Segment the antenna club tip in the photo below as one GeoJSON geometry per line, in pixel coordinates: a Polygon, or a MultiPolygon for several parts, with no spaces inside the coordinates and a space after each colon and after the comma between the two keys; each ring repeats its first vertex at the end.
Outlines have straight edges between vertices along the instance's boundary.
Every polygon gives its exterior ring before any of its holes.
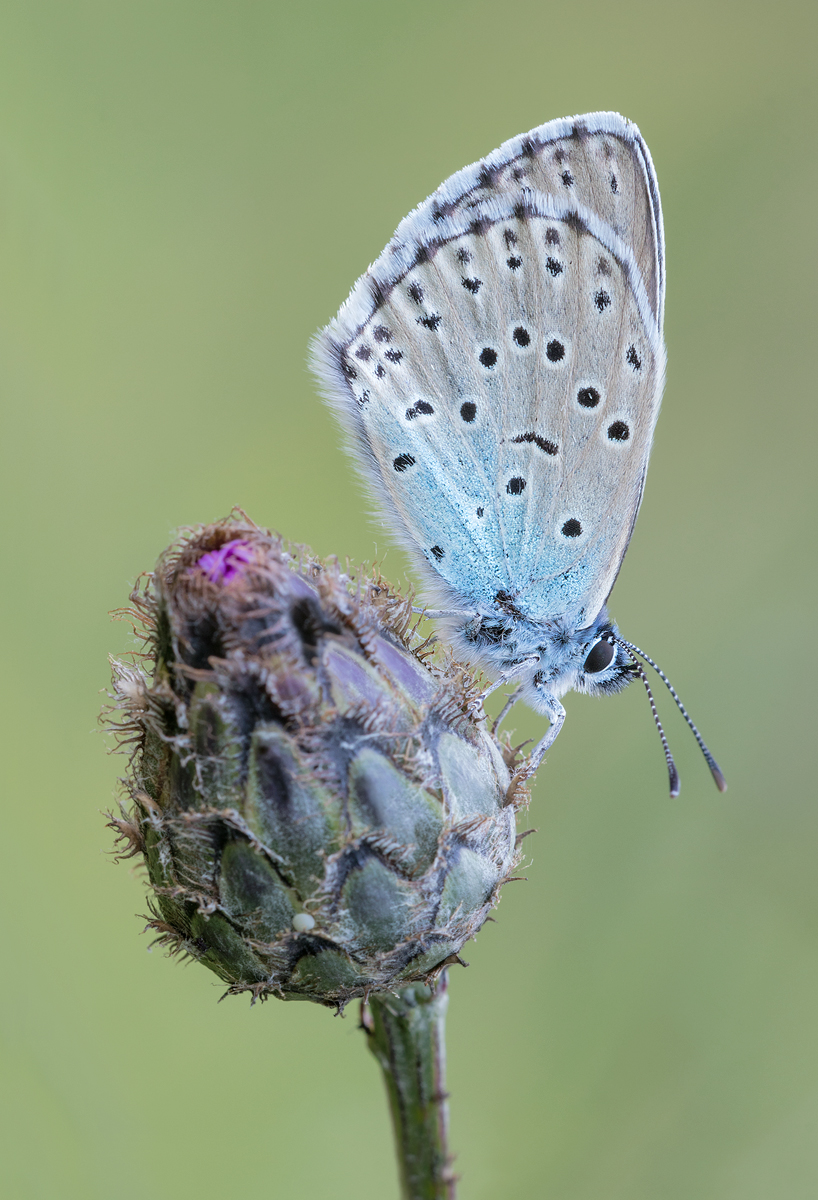
{"type": "Polygon", "coordinates": [[[713,778],[720,793],[726,792],[728,785],[724,776],[718,766],[714,764],[711,768],[711,771],[713,778]]]}
{"type": "Polygon", "coordinates": [[[674,768],[670,773],[670,797],[675,798],[679,796],[680,792],[680,780],[677,772],[674,768]]]}

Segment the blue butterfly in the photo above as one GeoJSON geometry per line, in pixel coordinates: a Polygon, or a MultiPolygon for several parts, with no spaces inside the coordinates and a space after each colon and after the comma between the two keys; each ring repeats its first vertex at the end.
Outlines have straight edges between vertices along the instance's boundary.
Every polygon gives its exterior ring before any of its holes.
{"type": "Polygon", "coordinates": [[[483,160],[456,173],[402,221],[388,246],[355,286],[338,315],[314,341],[314,363],[331,404],[343,423],[365,478],[378,495],[388,519],[419,559],[438,607],[427,614],[444,620],[458,650],[495,678],[494,688],[514,681],[518,686],[501,716],[520,698],[549,719],[549,730],[531,753],[531,770],[536,767],[564,724],[562,697],[570,689],[591,694],[616,693],[639,675],[646,686],[668,764],[672,796],[680,791],[677,774],[640,658],[657,670],[689,723],[721,791],[725,779],[667,679],[650,658],[621,636],[605,609],[637,517],[664,383],[665,252],[659,192],[649,151],[636,126],[615,113],[598,113],[553,121],[507,142],[483,160]]]}

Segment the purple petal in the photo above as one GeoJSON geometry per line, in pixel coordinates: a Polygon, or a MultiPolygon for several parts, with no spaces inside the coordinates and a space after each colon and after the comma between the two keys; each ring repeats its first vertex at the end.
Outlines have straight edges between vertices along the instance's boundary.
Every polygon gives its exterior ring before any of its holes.
{"type": "Polygon", "coordinates": [[[222,545],[219,549],[206,553],[197,562],[195,566],[201,569],[212,583],[229,583],[243,572],[244,567],[253,560],[253,553],[251,544],[238,538],[222,545]]]}

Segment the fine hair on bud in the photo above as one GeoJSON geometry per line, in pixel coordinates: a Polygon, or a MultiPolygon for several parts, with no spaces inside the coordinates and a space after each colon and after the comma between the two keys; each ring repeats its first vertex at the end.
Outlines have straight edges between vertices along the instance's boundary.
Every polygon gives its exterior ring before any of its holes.
{"type": "Polygon", "coordinates": [[[518,862],[515,813],[527,799],[513,751],[488,732],[473,674],[417,635],[411,597],[405,599],[378,574],[351,574],[334,559],[322,561],[235,514],[224,520],[184,532],[134,590],[126,615],[145,643],[131,663],[113,660],[113,692],[105,715],[130,763],[119,815],[110,817],[125,856],[143,856],[152,890],[149,924],[169,951],[201,961],[227,984],[227,993],[309,1000],[342,1009],[351,999],[434,980],[485,922],[518,862]]]}

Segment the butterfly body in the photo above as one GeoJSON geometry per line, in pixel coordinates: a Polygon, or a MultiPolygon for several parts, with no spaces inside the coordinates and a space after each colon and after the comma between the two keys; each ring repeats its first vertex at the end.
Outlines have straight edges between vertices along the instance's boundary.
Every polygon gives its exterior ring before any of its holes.
{"type": "Polygon", "coordinates": [[[641,499],[664,379],[663,323],[665,260],[659,195],[650,155],[636,127],[615,113],[600,113],[551,122],[511,140],[481,161],[455,174],[406,218],[314,346],[315,365],[381,509],[420,563],[431,597],[446,613],[451,635],[461,650],[500,682],[515,681],[523,698],[552,722],[538,757],[556,735],[565,713],[558,700],[570,689],[589,692],[617,691],[633,678],[634,666],[604,608],[630,539],[641,499]]]}
{"type": "MultiPolygon", "coordinates": [[[[604,606],[590,626],[580,630],[563,621],[533,622],[499,611],[476,615],[465,623],[451,626],[449,630],[450,639],[470,661],[479,663],[490,676],[517,683],[520,697],[537,711],[548,714],[552,710],[551,699],[559,700],[570,690],[591,694],[605,694],[620,690],[632,680],[633,674],[631,663],[625,654],[612,644],[612,654],[602,670],[585,670],[585,663],[596,644],[618,633],[604,606]]],[[[609,656],[597,653],[595,661],[600,662],[609,656]]]]}

